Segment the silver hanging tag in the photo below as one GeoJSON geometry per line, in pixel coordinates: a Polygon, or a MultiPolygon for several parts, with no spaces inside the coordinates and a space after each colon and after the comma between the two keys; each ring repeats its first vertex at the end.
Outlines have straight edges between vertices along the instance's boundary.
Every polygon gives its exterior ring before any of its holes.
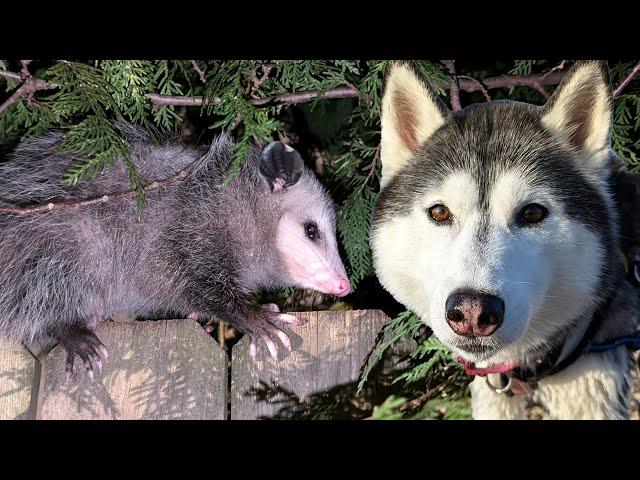
{"type": "Polygon", "coordinates": [[[512,381],[511,377],[502,373],[497,375],[500,386],[496,386],[492,384],[490,380],[491,374],[487,375],[485,378],[487,384],[491,390],[498,394],[506,394],[511,391],[512,381]]]}

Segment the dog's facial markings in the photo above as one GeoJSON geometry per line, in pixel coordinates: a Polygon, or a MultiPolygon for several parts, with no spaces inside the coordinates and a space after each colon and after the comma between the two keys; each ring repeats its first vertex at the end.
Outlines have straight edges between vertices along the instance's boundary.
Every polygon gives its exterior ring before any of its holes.
{"type": "Polygon", "coordinates": [[[469,360],[519,358],[527,349],[545,347],[546,338],[554,338],[606,296],[612,269],[603,249],[617,248],[617,220],[608,189],[609,171],[606,164],[611,118],[604,70],[599,62],[578,63],[543,108],[515,102],[494,102],[469,106],[460,112],[444,113],[435,107],[430,93],[402,99],[397,108],[423,104],[424,110],[411,118],[432,118],[426,136],[403,140],[391,121],[395,94],[385,90],[382,131],[383,141],[395,138],[406,147],[402,162],[395,162],[393,142],[386,144],[382,187],[373,216],[371,242],[376,271],[384,287],[427,322],[441,341],[469,360]],[[491,336],[463,340],[446,322],[445,302],[451,293],[462,288],[482,291],[505,300],[504,321],[491,336]]]}

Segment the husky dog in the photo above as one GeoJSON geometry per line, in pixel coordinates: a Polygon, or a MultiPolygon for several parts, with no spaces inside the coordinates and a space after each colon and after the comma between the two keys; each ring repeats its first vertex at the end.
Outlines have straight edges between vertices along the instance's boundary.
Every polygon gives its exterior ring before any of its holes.
{"type": "Polygon", "coordinates": [[[612,123],[612,96],[607,65],[599,61],[578,61],[543,107],[511,101],[494,101],[470,106],[458,112],[449,111],[410,63],[394,62],[388,67],[382,104],[381,189],[372,220],[371,241],[376,271],[384,287],[426,322],[440,341],[450,347],[469,373],[477,376],[471,384],[473,417],[479,419],[525,419],[525,392],[543,405],[548,418],[585,419],[614,419],[627,418],[632,358],[628,345],[639,340],[635,333],[639,318],[637,293],[627,281],[619,250],[619,225],[632,219],[620,218],[612,191],[613,165],[620,162],[609,146],[612,123]]]}

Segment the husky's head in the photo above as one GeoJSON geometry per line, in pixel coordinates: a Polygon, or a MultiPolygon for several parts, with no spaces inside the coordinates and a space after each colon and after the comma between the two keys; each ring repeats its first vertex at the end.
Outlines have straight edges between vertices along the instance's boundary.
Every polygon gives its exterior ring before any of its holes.
{"type": "Polygon", "coordinates": [[[381,282],[396,298],[420,315],[431,327],[438,338],[467,360],[501,362],[524,359],[534,349],[546,347],[578,320],[591,315],[599,302],[607,296],[617,245],[617,221],[609,188],[610,135],[612,115],[612,96],[605,62],[586,61],[575,64],[544,107],[508,101],[496,101],[470,106],[459,112],[450,112],[409,63],[392,63],[388,69],[382,105],[382,188],[373,218],[371,240],[376,270],[381,282]]]}

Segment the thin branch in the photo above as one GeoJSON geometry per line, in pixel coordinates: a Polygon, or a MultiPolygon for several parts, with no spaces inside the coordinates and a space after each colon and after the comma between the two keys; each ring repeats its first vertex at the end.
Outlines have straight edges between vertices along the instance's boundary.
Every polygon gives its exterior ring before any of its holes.
{"type": "Polygon", "coordinates": [[[478,80],[472,77],[464,75],[460,75],[459,74],[458,79],[466,79],[471,80],[471,81],[476,83],[487,101],[491,101],[491,97],[484,85],[478,80]]]}
{"type": "Polygon", "coordinates": [[[550,95],[548,93],[540,83],[536,82],[532,84],[532,87],[538,91],[545,99],[546,100],[548,100],[550,95]]]}
{"type": "Polygon", "coordinates": [[[21,70],[21,74],[22,78],[26,80],[27,79],[32,77],[32,76],[28,68],[28,66],[31,62],[31,60],[20,60],[20,62],[22,66],[21,70]]]}
{"type": "MultiPolygon", "coordinates": [[[[0,214],[13,214],[19,216],[24,216],[37,213],[70,208],[74,208],[107,202],[124,198],[131,198],[136,196],[139,191],[133,190],[113,193],[78,201],[66,201],[54,202],[28,207],[0,207],[0,214]]],[[[154,181],[142,189],[144,193],[155,190],[183,179],[204,160],[204,157],[199,157],[184,168],[172,176],[159,180],[154,181]]]]}
{"type": "MultiPolygon", "coordinates": [[[[565,74],[559,67],[565,68],[562,63],[550,71],[543,74],[517,75],[502,75],[486,78],[480,82],[476,79],[465,77],[457,77],[456,87],[460,91],[471,92],[487,90],[510,87],[527,87],[534,88],[546,98],[550,97],[543,87],[544,85],[555,85],[559,83],[565,74]]],[[[443,63],[451,73],[452,65],[444,62],[453,62],[450,60],[442,60],[443,63]]],[[[452,85],[447,83],[440,85],[446,89],[450,89],[452,85]]],[[[452,91],[452,105],[455,111],[454,100],[455,96],[452,91]]]]}
{"type": "Polygon", "coordinates": [[[28,66],[31,62],[31,60],[21,60],[22,69],[20,74],[6,71],[0,71],[0,76],[20,85],[5,102],[0,105],[0,115],[12,105],[18,101],[24,96],[27,96],[29,103],[33,103],[33,98],[36,91],[50,88],[54,85],[49,85],[44,81],[33,77],[29,71],[28,66]]]}
{"type": "Polygon", "coordinates": [[[381,148],[381,143],[380,145],[379,143],[374,152],[373,158],[371,163],[369,167],[369,171],[361,187],[361,189],[365,187],[369,181],[373,176],[374,175],[378,160],[379,160],[381,148]]]}
{"type": "Polygon", "coordinates": [[[26,84],[22,85],[16,90],[13,93],[7,100],[0,105],[0,115],[12,105],[21,99],[21,97],[27,93],[29,89],[29,85],[26,84]]]}
{"type": "Polygon", "coordinates": [[[22,78],[20,74],[8,71],[0,70],[0,77],[2,77],[12,81],[19,84],[22,83],[22,78]]]}
{"type": "MultiPolygon", "coordinates": [[[[468,92],[483,91],[483,86],[488,90],[515,86],[535,88],[545,85],[557,85],[566,72],[558,71],[545,76],[544,74],[524,75],[503,75],[485,78],[481,83],[475,79],[458,77],[458,88],[462,91],[468,92]]],[[[290,104],[307,102],[317,98],[330,99],[356,97],[361,96],[353,86],[344,86],[328,90],[322,95],[313,90],[301,92],[280,94],[261,99],[252,99],[248,101],[255,106],[268,106],[276,104],[290,104]]],[[[146,95],[155,105],[198,106],[203,105],[203,98],[199,96],[193,97],[160,95],[156,93],[150,93],[146,95]]],[[[211,104],[219,104],[221,100],[213,97],[211,104]]],[[[450,85],[446,83],[441,85],[444,89],[449,89],[450,85]]]]}
{"type": "MultiPolygon", "coordinates": [[[[203,96],[197,96],[192,97],[182,96],[177,96],[163,95],[155,93],[147,93],[146,96],[154,105],[158,106],[162,105],[185,106],[203,106],[203,96]]],[[[211,104],[216,105],[220,103],[220,98],[214,98],[208,103],[211,104]]]]}
{"type": "Polygon", "coordinates": [[[264,65],[260,67],[262,71],[262,76],[258,79],[257,73],[257,69],[253,72],[252,79],[253,83],[252,88],[252,98],[257,98],[257,92],[259,88],[264,82],[268,77],[273,67],[264,65]]]}
{"type": "Polygon", "coordinates": [[[552,73],[563,70],[564,69],[567,62],[567,60],[562,60],[558,65],[552,68],[543,75],[544,78],[552,73]]]}
{"type": "MultiPolygon", "coordinates": [[[[249,103],[257,107],[263,107],[284,104],[292,104],[308,102],[317,99],[330,99],[356,97],[361,96],[357,89],[347,86],[343,86],[328,90],[323,93],[313,90],[291,93],[280,94],[258,99],[250,99],[249,103]]],[[[162,95],[155,93],[148,93],[146,96],[156,105],[195,106],[202,106],[204,101],[202,96],[187,97],[183,96],[174,96],[162,95]]],[[[216,105],[222,102],[220,98],[215,97],[208,102],[208,104],[216,105]]]]}
{"type": "Polygon", "coordinates": [[[441,392],[447,384],[447,379],[432,389],[427,390],[427,392],[412,400],[408,401],[399,407],[398,411],[403,412],[407,410],[419,407],[427,401],[433,398],[437,394],[441,392]]]}
{"type": "MultiPolygon", "coordinates": [[[[512,75],[503,75],[485,78],[482,82],[474,79],[458,77],[458,90],[468,92],[473,92],[515,86],[524,86],[534,88],[545,85],[554,85],[559,83],[565,72],[560,71],[543,74],[516,76],[512,75]]],[[[292,104],[308,102],[315,99],[332,99],[361,97],[366,100],[366,96],[361,95],[354,86],[342,86],[328,90],[321,94],[315,90],[275,95],[260,99],[250,99],[249,102],[255,106],[262,107],[283,104],[292,104]]],[[[154,105],[203,106],[203,97],[199,96],[192,97],[163,95],[153,92],[145,95],[154,105]]],[[[31,80],[31,88],[35,91],[58,87],[53,84],[49,84],[32,76],[31,80]]],[[[0,70],[0,76],[19,84],[23,82],[22,76],[18,73],[0,70]]],[[[215,105],[222,101],[218,98],[212,98],[209,103],[215,105]]],[[[451,85],[447,84],[440,85],[445,89],[449,89],[451,85]]],[[[29,94],[24,89],[21,94],[29,94]]]]}
{"type": "MultiPolygon", "coordinates": [[[[509,87],[524,87],[537,88],[537,86],[552,85],[559,84],[565,73],[564,71],[557,71],[552,73],[546,74],[516,75],[500,75],[483,79],[482,83],[488,90],[509,87]]],[[[477,82],[466,79],[459,79],[459,86],[460,90],[469,92],[482,91],[477,82]]],[[[444,88],[448,88],[448,85],[443,85],[444,88]]]]}
{"type": "Polygon", "coordinates": [[[231,122],[227,128],[227,133],[231,133],[232,132],[242,123],[243,119],[241,115],[237,115],[235,119],[231,122]]]}
{"type": "Polygon", "coordinates": [[[460,100],[458,80],[455,69],[455,60],[441,60],[442,64],[446,67],[450,74],[452,78],[452,80],[449,86],[450,90],[450,99],[453,111],[458,111],[462,109],[460,100]]]}
{"type": "Polygon", "coordinates": [[[638,62],[630,71],[627,75],[619,84],[615,89],[613,93],[614,98],[618,96],[622,91],[631,81],[634,77],[640,70],[640,62],[638,62]]]}
{"type": "Polygon", "coordinates": [[[191,60],[191,63],[194,69],[198,74],[202,83],[205,84],[206,84],[206,77],[202,69],[200,69],[196,61],[195,60],[191,60]]]}

